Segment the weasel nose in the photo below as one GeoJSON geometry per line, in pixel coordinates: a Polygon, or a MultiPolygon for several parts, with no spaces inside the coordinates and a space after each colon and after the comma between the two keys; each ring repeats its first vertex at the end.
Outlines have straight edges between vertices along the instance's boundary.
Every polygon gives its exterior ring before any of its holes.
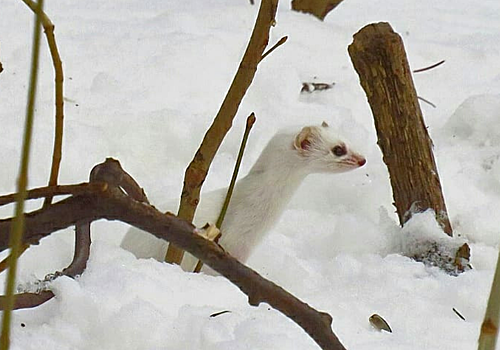
{"type": "Polygon", "coordinates": [[[364,158],[360,158],[358,161],[358,165],[361,167],[362,166],[366,163],[366,159],[364,158]]]}

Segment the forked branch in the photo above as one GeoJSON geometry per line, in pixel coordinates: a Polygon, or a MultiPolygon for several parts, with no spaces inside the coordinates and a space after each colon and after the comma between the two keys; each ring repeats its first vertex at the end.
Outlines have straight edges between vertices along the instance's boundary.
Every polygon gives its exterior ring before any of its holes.
{"type": "MultiPolygon", "coordinates": [[[[201,237],[192,224],[173,215],[165,215],[153,207],[133,199],[118,187],[109,184],[103,192],[92,191],[65,199],[50,206],[27,214],[23,243],[36,244],[44,237],[55,231],[84,222],[89,223],[98,219],[118,220],[132,225],[157,237],[168,241],[187,251],[228,279],[247,295],[250,304],[254,306],[264,302],[278,310],[302,327],[316,342],[322,349],[333,350],[345,350],[331,329],[331,316],[316,310],[241,263],[221,249],[218,245],[201,237]]],[[[109,168],[105,163],[100,165],[101,169],[98,173],[105,174],[110,183],[119,183],[121,167],[111,165],[109,168]],[[118,170],[116,179],[112,174],[118,170]]],[[[12,223],[12,219],[0,220],[0,251],[7,249],[6,235],[12,223]]],[[[19,302],[29,303],[30,295],[18,298],[19,302]]],[[[39,298],[48,300],[48,291],[42,293],[39,298]]],[[[93,181],[104,181],[102,177],[94,176],[93,181]]]]}
{"type": "MultiPolygon", "coordinates": [[[[275,16],[279,0],[262,0],[257,19],[248,45],[235,76],[222,104],[211,126],[207,131],[200,147],[185,172],[184,182],[179,209],[178,216],[188,221],[192,221],[199,201],[201,188],[206,177],[210,166],[220,145],[231,126],[240,104],[254,77],[259,63],[262,59],[263,53],[268,43],[270,27],[275,23],[275,16]]],[[[170,244],[165,260],[172,263],[180,264],[183,257],[183,251],[170,244]]]]}

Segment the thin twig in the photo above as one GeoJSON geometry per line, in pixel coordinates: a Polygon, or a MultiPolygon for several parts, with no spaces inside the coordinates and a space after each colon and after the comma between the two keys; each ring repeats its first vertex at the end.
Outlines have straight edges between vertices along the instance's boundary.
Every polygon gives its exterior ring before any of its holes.
{"type": "Polygon", "coordinates": [[[422,68],[414,70],[413,69],[413,73],[417,73],[422,72],[429,70],[430,70],[439,66],[446,62],[444,61],[446,60],[441,60],[443,61],[439,61],[439,62],[427,67],[422,68]]]}
{"type": "MultiPolygon", "coordinates": [[[[77,195],[87,193],[90,191],[104,191],[108,185],[105,183],[82,183],[74,185],[67,185],[49,186],[45,187],[37,188],[27,191],[26,200],[42,198],[50,196],[73,195],[77,195]]],[[[14,193],[8,195],[0,196],[0,206],[15,202],[18,193],[14,193]]]]}
{"type": "MultiPolygon", "coordinates": [[[[265,48],[268,43],[270,27],[275,21],[275,15],[277,10],[278,0],[262,0],[251,37],[244,55],[231,85],[219,110],[212,124],[205,134],[203,141],[185,172],[184,182],[178,215],[188,221],[192,221],[199,201],[202,185],[208,173],[209,168],[221,143],[231,126],[240,104],[253,79],[265,48]]],[[[171,244],[168,249],[165,259],[167,262],[180,264],[183,257],[183,251],[171,244]]]]}
{"type": "MultiPolygon", "coordinates": [[[[5,307],[2,320],[2,330],[0,340],[0,350],[8,350],[10,345],[10,329],[12,313],[12,309],[15,301],[14,291],[17,269],[17,258],[20,254],[20,250],[22,243],[22,237],[24,226],[24,202],[27,192],[28,172],[33,125],[39,60],[41,23],[40,15],[36,12],[35,17],[33,33],[32,56],[26,116],[23,140],[21,161],[17,187],[18,196],[15,211],[15,220],[10,232],[10,243],[12,259],[10,261],[6,285],[6,294],[5,307]]],[[[43,0],[39,0],[37,5],[40,10],[43,9],[43,0]]]]}
{"type": "MultiPolygon", "coordinates": [[[[30,0],[22,0],[32,11],[39,14],[41,21],[47,40],[54,68],[55,76],[55,133],[51,171],[48,185],[53,186],[57,185],[62,154],[63,129],[64,121],[64,109],[63,86],[64,77],[63,72],[62,63],[56,42],[54,32],[55,27],[47,15],[43,11],[38,9],[34,1],[30,0]]],[[[44,206],[45,207],[51,204],[52,198],[50,196],[45,199],[44,206]]]]}
{"type": "Polygon", "coordinates": [[[436,105],[422,97],[418,96],[417,97],[418,99],[428,104],[434,108],[436,108],[436,105]]]}
{"type": "Polygon", "coordinates": [[[288,37],[289,36],[285,36],[281,38],[276,44],[263,54],[260,60],[261,61],[270,54],[276,49],[287,41],[288,37]]]}
{"type": "MultiPolygon", "coordinates": [[[[239,171],[242,160],[246,146],[249,134],[256,120],[254,112],[253,111],[247,119],[244,133],[237,158],[228,190],[221,210],[220,214],[216,223],[216,227],[220,229],[224,220],[232,195],[239,171]]],[[[199,273],[204,264],[199,260],[193,272],[199,273]]]]}

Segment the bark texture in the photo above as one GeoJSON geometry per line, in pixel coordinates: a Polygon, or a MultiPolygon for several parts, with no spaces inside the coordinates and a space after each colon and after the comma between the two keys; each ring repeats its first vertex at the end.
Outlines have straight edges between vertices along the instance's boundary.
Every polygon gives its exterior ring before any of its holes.
{"type": "Polygon", "coordinates": [[[312,14],[321,20],[325,18],[327,14],[340,4],[344,0],[292,0],[292,8],[293,10],[312,14]]]}
{"type": "Polygon", "coordinates": [[[360,77],[360,82],[367,96],[373,115],[378,137],[378,144],[383,154],[383,159],[389,170],[394,199],[401,226],[410,219],[413,213],[433,209],[436,214],[436,218],[448,235],[452,236],[452,231],[432,150],[433,145],[427,130],[418,101],[402,39],[387,22],[367,25],[355,34],[353,42],[349,47],[349,53],[355,69],[360,77]]]}

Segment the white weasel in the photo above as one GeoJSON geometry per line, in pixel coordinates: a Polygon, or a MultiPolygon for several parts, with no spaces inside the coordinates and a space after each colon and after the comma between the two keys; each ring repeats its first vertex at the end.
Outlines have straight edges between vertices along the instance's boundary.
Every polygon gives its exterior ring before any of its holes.
{"type": "MultiPolygon", "coordinates": [[[[237,182],[221,230],[222,236],[219,243],[226,251],[242,262],[246,261],[254,249],[277,221],[295,192],[307,175],[314,173],[339,173],[352,170],[365,165],[366,159],[351,149],[325,122],[321,126],[306,126],[300,130],[279,132],[273,136],[248,174],[237,182]]],[[[153,258],[163,262],[169,243],[136,228],[130,228],[120,245],[135,254],[139,258],[153,258]]],[[[216,221],[223,203],[227,190],[221,189],[202,195],[194,221],[197,225],[203,225],[208,222],[212,223],[216,221]]],[[[192,270],[196,259],[186,253],[182,266],[185,270],[192,270]]]]}

